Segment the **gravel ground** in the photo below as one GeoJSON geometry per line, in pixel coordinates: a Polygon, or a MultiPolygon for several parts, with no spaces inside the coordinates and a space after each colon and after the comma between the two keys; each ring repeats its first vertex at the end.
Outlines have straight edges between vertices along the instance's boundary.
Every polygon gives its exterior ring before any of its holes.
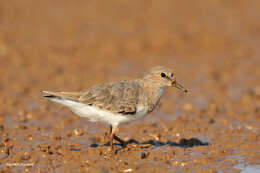
{"type": "Polygon", "coordinates": [[[76,1],[55,2],[50,0],[26,1],[0,1],[0,75],[0,164],[0,172],[97,172],[101,173],[116,172],[231,172],[242,172],[247,173],[260,172],[260,48],[259,0],[245,1],[240,0],[232,1],[179,1],[175,0],[155,1],[76,1]],[[173,88],[169,88],[164,95],[159,108],[143,120],[120,126],[119,136],[128,141],[127,147],[116,145],[117,155],[110,156],[108,135],[108,126],[98,123],[91,123],[86,119],[76,116],[66,108],[46,101],[40,97],[40,90],[75,91],[87,88],[102,82],[133,78],[142,75],[144,71],[155,65],[166,65],[174,69],[178,80],[190,91],[187,95],[173,88]]]}

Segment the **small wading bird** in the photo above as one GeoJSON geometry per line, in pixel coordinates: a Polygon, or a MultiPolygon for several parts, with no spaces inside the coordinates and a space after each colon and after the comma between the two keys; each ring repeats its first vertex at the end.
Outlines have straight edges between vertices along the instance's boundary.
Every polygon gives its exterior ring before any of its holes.
{"type": "Polygon", "coordinates": [[[111,150],[114,151],[113,140],[115,139],[123,145],[125,142],[114,134],[118,130],[118,125],[140,119],[153,111],[158,104],[165,88],[166,87],[173,86],[185,92],[188,92],[183,86],[176,82],[176,78],[172,70],[169,68],[161,66],[157,66],[152,68],[143,75],[143,77],[136,79],[104,83],[79,92],[62,92],[42,91],[44,97],[52,101],[68,107],[77,115],[88,118],[90,121],[94,122],[98,121],[106,123],[110,125],[110,142],[111,150]]]}

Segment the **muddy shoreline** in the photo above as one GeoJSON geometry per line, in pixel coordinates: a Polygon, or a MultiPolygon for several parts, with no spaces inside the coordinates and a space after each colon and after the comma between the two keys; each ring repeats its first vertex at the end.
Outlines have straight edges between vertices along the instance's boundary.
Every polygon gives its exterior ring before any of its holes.
{"type": "Polygon", "coordinates": [[[208,2],[200,0],[196,2],[165,1],[164,3],[139,1],[139,4],[128,2],[89,2],[81,1],[76,4],[71,2],[55,3],[51,1],[23,2],[17,0],[10,2],[0,2],[0,134],[0,172],[160,172],[256,172],[260,170],[260,58],[260,29],[258,8],[259,1],[246,2],[216,1],[208,2]],[[108,132],[108,126],[98,123],[91,123],[86,119],[77,116],[67,109],[40,98],[40,90],[69,91],[78,91],[103,82],[139,77],[146,70],[155,65],[166,65],[174,69],[178,80],[190,91],[186,95],[173,88],[167,89],[158,108],[143,120],[121,126],[118,135],[129,143],[126,147],[116,145],[117,154],[110,158],[108,138],[105,134],[108,132]]]}

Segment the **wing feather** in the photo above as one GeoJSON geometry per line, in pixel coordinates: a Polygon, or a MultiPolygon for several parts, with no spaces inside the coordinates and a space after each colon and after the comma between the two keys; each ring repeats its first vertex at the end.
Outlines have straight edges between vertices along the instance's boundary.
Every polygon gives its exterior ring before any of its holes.
{"type": "Polygon", "coordinates": [[[134,81],[121,81],[119,82],[105,83],[89,89],[81,91],[81,97],[79,98],[79,102],[95,106],[109,111],[118,113],[127,114],[134,114],[137,110],[139,87],[138,82],[134,81]]]}

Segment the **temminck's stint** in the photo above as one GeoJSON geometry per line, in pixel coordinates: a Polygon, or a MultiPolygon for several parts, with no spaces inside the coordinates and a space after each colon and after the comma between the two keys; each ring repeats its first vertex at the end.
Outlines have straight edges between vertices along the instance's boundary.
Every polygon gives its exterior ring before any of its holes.
{"type": "Polygon", "coordinates": [[[93,122],[97,121],[104,122],[110,125],[110,140],[111,150],[114,151],[113,142],[114,138],[122,144],[125,142],[115,135],[119,124],[125,123],[140,119],[144,117],[155,109],[163,93],[165,87],[173,86],[185,92],[188,92],[183,86],[176,82],[176,78],[172,70],[169,68],[161,66],[157,66],[152,68],[143,75],[143,77],[136,79],[104,83],[79,92],[62,92],[42,91],[44,97],[49,99],[52,101],[68,107],[76,114],[82,117],[86,117],[93,122]]]}

